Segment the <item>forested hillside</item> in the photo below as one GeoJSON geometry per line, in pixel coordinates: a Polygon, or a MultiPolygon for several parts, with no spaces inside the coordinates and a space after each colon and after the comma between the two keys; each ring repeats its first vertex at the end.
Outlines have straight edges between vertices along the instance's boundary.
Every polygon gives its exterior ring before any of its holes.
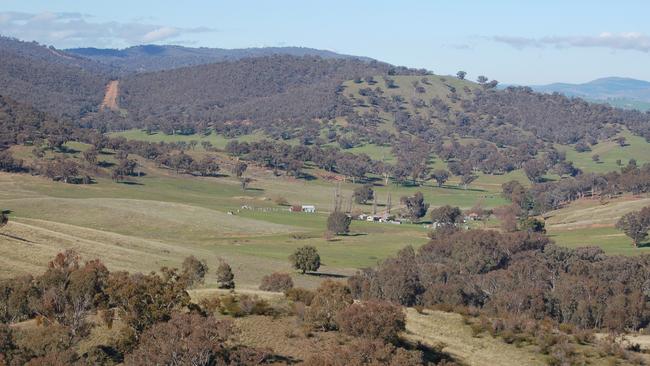
{"type": "MultiPolygon", "coordinates": [[[[120,49],[77,48],[65,50],[66,52],[99,62],[117,69],[124,73],[135,72],[150,72],[227,61],[232,61],[246,58],[276,55],[289,55],[298,57],[307,56],[318,56],[324,58],[340,59],[345,58],[358,58],[354,56],[344,55],[329,51],[302,47],[275,47],[232,49],[210,48],[194,48],[170,45],[143,45],[120,49]]],[[[359,56],[360,59],[370,60],[359,56]]]]}
{"type": "Polygon", "coordinates": [[[60,51],[31,43],[22,42],[6,38],[0,38],[1,59],[0,66],[0,95],[8,96],[22,103],[31,105],[38,109],[60,117],[75,119],[97,109],[102,99],[106,83],[109,78],[107,70],[94,62],[67,55],[60,51]]]}
{"type": "Polygon", "coordinates": [[[388,64],[347,59],[341,60],[315,57],[271,56],[245,59],[234,62],[227,62],[137,75],[126,78],[121,82],[120,106],[128,110],[133,127],[142,127],[149,123],[169,123],[178,122],[189,124],[222,123],[232,121],[251,121],[263,125],[274,121],[297,119],[309,120],[313,118],[330,119],[347,113],[348,106],[345,100],[338,96],[339,86],[345,80],[360,75],[386,74],[390,72],[413,72],[402,68],[397,70],[388,64]]]}

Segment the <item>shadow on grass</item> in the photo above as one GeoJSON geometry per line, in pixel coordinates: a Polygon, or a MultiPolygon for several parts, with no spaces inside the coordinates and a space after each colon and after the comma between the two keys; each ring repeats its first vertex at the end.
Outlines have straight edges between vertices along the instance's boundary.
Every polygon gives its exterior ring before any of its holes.
{"type": "Polygon", "coordinates": [[[650,242],[647,242],[643,243],[639,243],[637,246],[637,248],[650,248],[650,242]]]}
{"type": "Polygon", "coordinates": [[[0,236],[8,237],[8,238],[24,242],[29,243],[35,243],[31,241],[23,238],[8,234],[2,233],[0,233],[0,236]]]}
{"type": "Polygon", "coordinates": [[[457,361],[449,354],[443,351],[444,345],[432,346],[419,342],[414,342],[402,340],[398,344],[399,346],[408,350],[413,350],[422,352],[424,360],[428,363],[434,364],[438,364],[443,361],[449,362],[453,362],[457,361]]]}
{"type": "Polygon", "coordinates": [[[104,161],[99,161],[97,165],[102,168],[109,168],[115,166],[115,163],[104,161]]]}
{"type": "Polygon", "coordinates": [[[365,236],[369,234],[367,233],[360,232],[356,232],[354,233],[348,233],[340,236],[354,237],[361,236],[365,236]]]}
{"type": "Polygon", "coordinates": [[[349,276],[340,274],[334,273],[314,272],[306,272],[305,275],[314,276],[314,277],[333,278],[349,278],[347,277],[349,276]]]}
{"type": "Polygon", "coordinates": [[[254,188],[248,187],[243,191],[256,191],[263,192],[264,190],[265,189],[259,188],[254,188]]]}
{"type": "Polygon", "coordinates": [[[129,185],[140,186],[144,186],[144,184],[139,182],[129,181],[122,181],[120,182],[116,182],[119,184],[129,185]]]}

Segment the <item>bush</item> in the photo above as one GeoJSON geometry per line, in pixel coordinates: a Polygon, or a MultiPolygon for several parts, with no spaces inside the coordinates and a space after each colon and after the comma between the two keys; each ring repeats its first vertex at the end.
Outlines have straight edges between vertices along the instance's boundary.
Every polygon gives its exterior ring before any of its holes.
{"type": "Polygon", "coordinates": [[[202,261],[193,256],[189,256],[183,261],[182,266],[182,275],[185,280],[188,287],[197,284],[203,284],[205,276],[208,271],[208,267],[205,261],[202,261]]]}
{"type": "Polygon", "coordinates": [[[222,289],[235,289],[234,275],[230,266],[225,262],[221,262],[217,269],[217,273],[216,275],[217,279],[218,287],[222,289]]]}
{"type": "MultiPolygon", "coordinates": [[[[230,343],[234,338],[236,331],[232,322],[225,320],[218,320],[213,317],[204,318],[196,314],[175,314],[170,321],[156,324],[143,333],[139,346],[134,352],[126,357],[125,364],[132,365],[177,364],[182,365],[197,364],[202,358],[207,365],[207,360],[211,360],[211,364],[253,364],[251,363],[242,363],[242,356],[246,355],[245,347],[231,346],[230,343]]],[[[268,356],[260,356],[259,360],[263,361],[268,356]]],[[[248,352],[256,352],[253,348],[248,352]]]]}
{"type": "Polygon", "coordinates": [[[294,302],[300,302],[308,306],[310,306],[315,295],[314,292],[307,289],[301,288],[292,288],[285,291],[286,298],[294,302]]]}
{"type": "Polygon", "coordinates": [[[345,366],[378,365],[401,366],[414,366],[425,365],[422,352],[418,351],[411,351],[378,341],[366,340],[356,340],[346,345],[334,345],[322,352],[312,355],[305,361],[304,365],[309,366],[345,366]]]}
{"type": "Polygon", "coordinates": [[[294,287],[292,279],[289,274],[276,272],[270,275],[264,276],[261,283],[259,289],[265,291],[280,292],[284,292],[294,287]]]}
{"type": "Polygon", "coordinates": [[[349,335],[362,338],[382,340],[388,342],[397,342],[398,333],[405,330],[406,317],[401,307],[387,302],[377,301],[369,301],[367,302],[357,303],[353,304],[338,312],[336,316],[336,322],[340,330],[349,335]]]}
{"type": "Polygon", "coordinates": [[[324,330],[337,330],[337,325],[335,318],[336,314],[352,303],[353,299],[349,288],[341,283],[330,280],[325,280],[316,291],[316,293],[306,314],[306,319],[315,329],[324,330]]]}

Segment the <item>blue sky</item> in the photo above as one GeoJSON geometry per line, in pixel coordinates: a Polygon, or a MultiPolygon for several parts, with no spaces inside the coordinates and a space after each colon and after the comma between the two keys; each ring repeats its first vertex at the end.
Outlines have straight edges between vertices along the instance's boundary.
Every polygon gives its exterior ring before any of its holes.
{"type": "Polygon", "coordinates": [[[61,48],[85,46],[120,47],[146,43],[232,48],[272,46],[305,46],[370,57],[395,64],[428,69],[440,74],[451,74],[461,69],[467,71],[473,79],[481,73],[504,83],[535,84],[553,82],[582,82],[605,76],[623,76],[650,80],[650,24],[647,20],[650,4],[646,1],[497,1],[417,1],[413,0],[387,1],[377,0],[275,1],[121,0],[100,1],[88,0],[0,0],[0,34],[43,43],[61,48]]]}

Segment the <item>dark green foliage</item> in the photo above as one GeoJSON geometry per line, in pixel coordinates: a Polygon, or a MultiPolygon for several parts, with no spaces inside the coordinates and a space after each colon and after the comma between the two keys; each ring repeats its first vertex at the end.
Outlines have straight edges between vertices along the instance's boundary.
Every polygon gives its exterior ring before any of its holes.
{"type": "Polygon", "coordinates": [[[453,225],[462,222],[462,211],[457,207],[453,207],[449,205],[445,205],[431,210],[431,218],[432,222],[436,222],[440,224],[447,225],[453,225]]]}
{"type": "Polygon", "coordinates": [[[437,170],[432,171],[431,178],[435,180],[438,186],[439,187],[440,187],[448,180],[450,175],[448,171],[443,169],[437,169],[437,170]]]}
{"type": "Polygon", "coordinates": [[[629,237],[633,240],[634,246],[637,246],[647,238],[650,227],[650,207],[644,207],[642,210],[628,213],[622,216],[617,223],[616,227],[621,230],[629,237]]]}
{"type": "Polygon", "coordinates": [[[222,260],[217,268],[216,275],[217,282],[219,288],[226,289],[235,289],[234,275],[230,266],[230,265],[223,261],[222,260]]]}
{"type": "Polygon", "coordinates": [[[368,184],[363,185],[363,186],[355,188],[353,192],[355,203],[360,204],[365,204],[369,201],[373,200],[374,194],[374,192],[372,188],[372,185],[368,184]]]}
{"type": "Polygon", "coordinates": [[[317,271],[321,264],[319,255],[316,248],[312,246],[305,246],[295,250],[293,254],[289,258],[292,264],[293,268],[300,270],[303,274],[307,271],[317,271]]]}
{"type": "Polygon", "coordinates": [[[429,207],[429,204],[424,202],[424,198],[421,192],[416,192],[414,196],[402,197],[401,201],[406,207],[406,216],[410,218],[413,221],[417,221],[421,218],[425,216],[429,207]]]}
{"type": "Polygon", "coordinates": [[[352,221],[351,217],[347,214],[343,212],[339,211],[334,211],[328,216],[327,223],[327,230],[334,233],[338,235],[345,234],[349,233],[349,227],[352,221]]]}
{"type": "Polygon", "coordinates": [[[545,222],[539,219],[535,218],[526,218],[522,220],[521,220],[520,224],[521,226],[521,230],[538,233],[546,233],[545,224],[545,222]]]}

